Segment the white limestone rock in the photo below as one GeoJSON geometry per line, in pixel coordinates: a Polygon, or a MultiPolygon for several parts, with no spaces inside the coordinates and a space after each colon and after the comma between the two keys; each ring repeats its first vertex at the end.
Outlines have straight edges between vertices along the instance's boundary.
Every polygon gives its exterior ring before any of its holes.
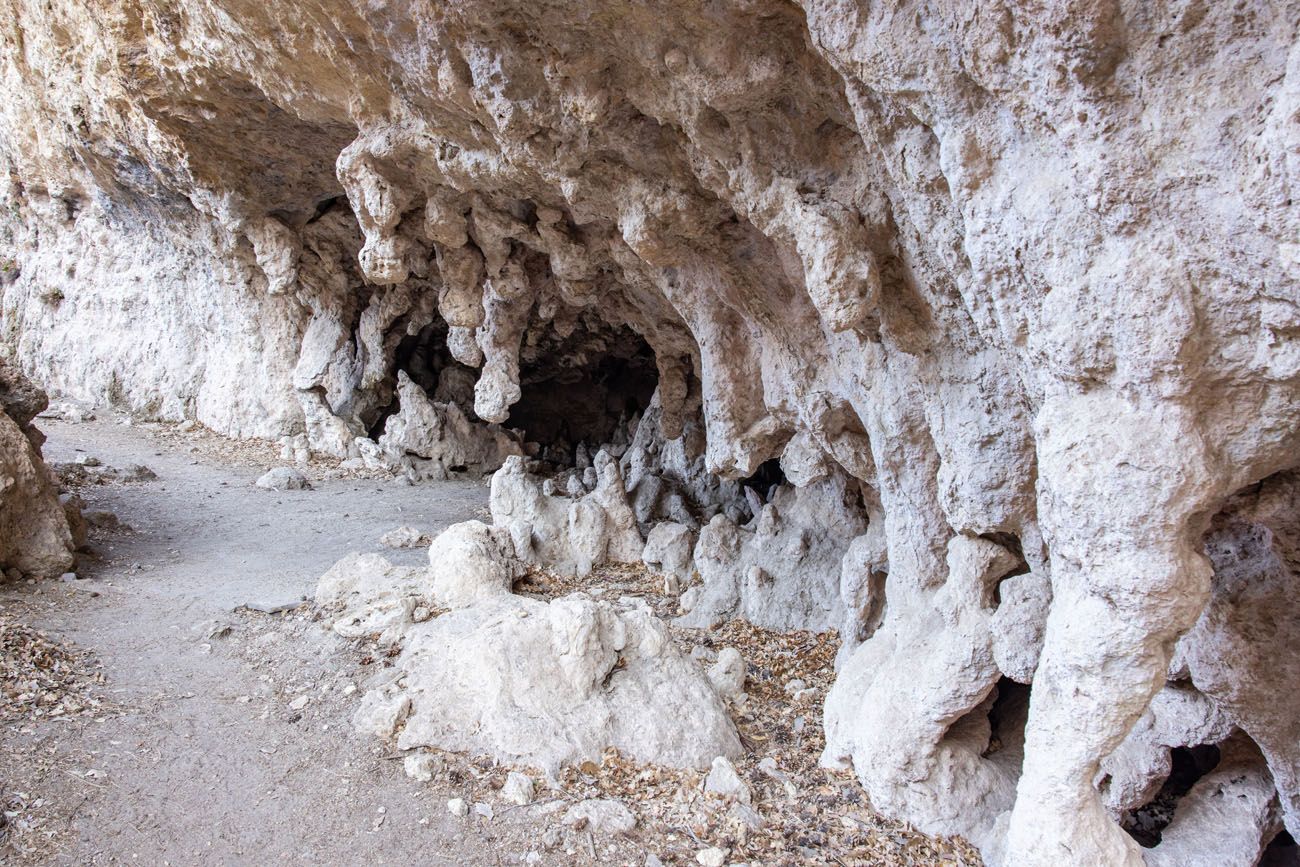
{"type": "Polygon", "coordinates": [[[822,477],[805,488],[778,487],[771,503],[765,503],[748,526],[740,527],[724,515],[717,515],[700,532],[693,559],[703,581],[699,594],[691,600],[689,613],[678,620],[681,626],[705,627],[734,616],[767,628],[822,631],[840,626],[843,616],[840,607],[839,566],[850,543],[866,529],[865,517],[851,505],[854,496],[847,477],[840,473],[822,477]]]}
{"type": "Polygon", "coordinates": [[[702,867],[723,867],[727,862],[729,850],[719,847],[707,847],[696,853],[695,860],[702,867]]]}
{"type": "Polygon", "coordinates": [[[425,569],[396,566],[380,555],[371,553],[350,553],[340,560],[318,580],[314,598],[317,605],[329,613],[332,618],[332,630],[345,637],[353,638],[379,633],[385,642],[395,641],[414,621],[414,614],[419,608],[433,609],[437,604],[434,582],[425,569]]]}
{"type": "Polygon", "coordinates": [[[515,771],[509,772],[500,792],[502,799],[517,806],[525,806],[532,803],[534,799],[534,785],[532,780],[528,775],[515,771]]]}
{"type": "Polygon", "coordinates": [[[1295,836],[1300,830],[1300,692],[1293,687],[1300,675],[1300,660],[1293,651],[1300,645],[1300,611],[1293,603],[1300,586],[1300,473],[1286,472],[1271,476],[1228,501],[1222,512],[1213,519],[1204,544],[1214,571],[1209,600],[1192,629],[1181,638],[1171,669],[1174,675],[1186,674],[1193,685],[1233,724],[1250,734],[1263,756],[1278,792],[1286,828],[1295,836]]]}
{"type": "Polygon", "coordinates": [[[275,467],[258,478],[255,483],[257,487],[270,490],[284,491],[311,490],[312,486],[305,476],[298,469],[291,467],[275,467]]]}
{"type": "Polygon", "coordinates": [[[1050,581],[1038,574],[1031,572],[1006,578],[999,585],[1000,602],[991,620],[990,626],[993,631],[993,651],[995,662],[1004,675],[1020,683],[1029,684],[1038,665],[1052,596],[1050,581]]]}
{"type": "Polygon", "coordinates": [[[405,757],[403,761],[404,770],[407,776],[419,782],[430,782],[440,771],[442,767],[442,762],[440,758],[430,753],[421,751],[405,757]]]}
{"type": "Polygon", "coordinates": [[[577,828],[587,828],[600,833],[610,835],[628,834],[635,829],[637,822],[634,814],[622,802],[611,799],[588,799],[575,804],[567,810],[563,818],[564,824],[577,828]]]}
{"type": "Polygon", "coordinates": [[[720,756],[714,759],[709,772],[705,780],[705,792],[709,793],[747,805],[751,803],[752,795],[750,788],[739,776],[734,766],[728,758],[720,756]]]}
{"type": "Polygon", "coordinates": [[[648,568],[666,574],[676,580],[678,586],[689,581],[693,574],[692,553],[694,545],[694,537],[690,528],[683,524],[671,521],[664,521],[655,525],[648,534],[642,556],[642,560],[648,568]]]}
{"type": "Polygon", "coordinates": [[[737,756],[741,749],[734,725],[700,669],[673,646],[663,625],[646,608],[617,606],[575,595],[549,603],[505,595],[480,601],[409,629],[399,665],[407,680],[411,713],[398,744],[404,748],[427,746],[492,755],[504,762],[532,765],[553,772],[563,765],[599,759],[604,749],[611,746],[635,760],[679,767],[706,767],[716,755],[737,756]]]}
{"type": "MultiPolygon", "coordinates": [[[[839,628],[846,641],[826,713],[829,762],[851,762],[875,807],[928,829],[968,833],[992,860],[1030,867],[1079,861],[1133,867],[1145,856],[1109,815],[1094,772],[1141,723],[1172,675],[1205,695],[1258,742],[1293,834],[1299,834],[1293,552],[1283,520],[1232,505],[1243,526],[1205,525],[1233,499],[1267,499],[1300,455],[1300,208],[1296,208],[1297,36],[1290,4],[868,4],[856,0],[658,5],[653,16],[612,3],[528,4],[361,4],[304,44],[285,37],[320,10],[300,2],[139,4],[133,0],[0,0],[8,49],[0,52],[0,337],[7,353],[61,397],[244,437],[306,436],[312,449],[348,457],[393,403],[400,368],[430,356],[480,372],[472,392],[479,418],[504,420],[562,375],[594,379],[636,335],[653,351],[659,394],[621,447],[626,496],[583,504],[522,491],[498,518],[524,561],[583,572],[604,557],[640,561],[621,501],[640,531],[663,519],[703,529],[693,557],[705,583],[682,599],[697,624],[740,615],[777,627],[839,628]],[[997,582],[1015,572],[1052,584],[1050,607],[1023,593],[1001,614],[997,582]],[[774,458],[814,513],[801,517],[772,471],[774,458]]],[[[37,458],[10,435],[5,564],[58,575],[73,564],[37,458]]],[[[1242,839],[1258,836],[1253,814],[1234,814],[1242,839]]],[[[574,441],[541,445],[571,456],[574,441]]]]}
{"type": "Polygon", "coordinates": [[[430,543],[428,576],[435,598],[445,607],[462,608],[481,600],[510,596],[513,581],[522,573],[509,536],[502,528],[488,526],[478,521],[468,521],[452,525],[442,532],[430,543]]]}
{"type": "Polygon", "coordinates": [[[443,479],[456,475],[480,476],[495,471],[508,456],[522,454],[518,440],[496,425],[486,425],[471,421],[456,404],[435,402],[405,372],[399,371],[397,377],[399,412],[389,417],[369,461],[409,472],[416,480],[443,479]]]}
{"type": "Polygon", "coordinates": [[[410,711],[411,704],[408,696],[403,693],[393,685],[389,685],[373,689],[364,694],[352,720],[356,730],[361,733],[389,739],[395,735],[410,711]]]}
{"type": "Polygon", "coordinates": [[[429,545],[431,540],[427,534],[415,527],[405,525],[386,532],[380,539],[380,544],[390,548],[399,549],[425,547],[429,545]]]}
{"type": "Polygon", "coordinates": [[[513,541],[516,556],[525,563],[540,564],[571,574],[585,575],[604,562],[640,563],[645,546],[628,500],[619,466],[607,452],[601,451],[593,458],[598,479],[594,490],[575,499],[548,492],[542,480],[526,472],[522,458],[510,457],[492,479],[490,505],[494,524],[504,529],[513,541]]]}
{"type": "Polygon", "coordinates": [[[1172,769],[1170,751],[1175,748],[1217,744],[1227,739],[1232,732],[1232,724],[1227,716],[1198,690],[1167,684],[1152,700],[1150,706],[1119,747],[1101,762],[1095,783],[1109,811],[1117,818],[1127,811],[1140,807],[1156,795],[1172,769]]]}
{"type": "Polygon", "coordinates": [[[1195,783],[1193,787],[1178,803],[1172,820],[1162,832],[1160,843],[1143,853],[1147,867],[1181,867],[1201,864],[1228,867],[1252,867],[1259,863],[1266,846],[1282,828],[1281,808],[1269,773],[1257,750],[1241,736],[1225,747],[1218,765],[1195,783]]]}
{"type": "Polygon", "coordinates": [[[707,669],[708,679],[720,696],[724,698],[734,698],[743,691],[747,673],[747,667],[742,655],[735,648],[727,647],[718,652],[716,660],[707,669]]]}
{"type": "Polygon", "coordinates": [[[0,570],[15,570],[32,577],[56,577],[74,566],[74,550],[85,538],[85,528],[76,502],[60,503],[58,488],[39,451],[45,438],[31,423],[47,404],[46,395],[8,362],[0,360],[0,570]]]}
{"type": "Polygon", "coordinates": [[[957,535],[947,546],[947,583],[913,603],[905,597],[891,600],[881,628],[849,656],[826,700],[827,744],[822,760],[829,765],[849,758],[878,810],[907,815],[927,834],[962,834],[985,848],[996,844],[995,822],[1014,804],[1019,750],[1015,747],[1025,708],[1008,707],[1005,728],[994,733],[989,718],[1001,674],[994,660],[990,624],[998,581],[1019,565],[1009,550],[985,539],[957,535]],[[994,753],[987,750],[995,733],[1006,747],[994,753]]]}

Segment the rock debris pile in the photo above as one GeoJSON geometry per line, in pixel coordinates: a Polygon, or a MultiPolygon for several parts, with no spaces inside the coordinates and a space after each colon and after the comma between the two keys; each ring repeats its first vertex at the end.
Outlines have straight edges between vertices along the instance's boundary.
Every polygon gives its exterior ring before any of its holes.
{"type": "MultiPolygon", "coordinates": [[[[533,842],[543,859],[613,846],[605,861],[654,864],[647,852],[662,863],[695,864],[699,853],[711,848],[725,853],[728,864],[979,864],[978,855],[963,841],[932,839],[871,809],[850,772],[818,766],[822,748],[821,705],[834,676],[832,663],[839,645],[836,634],[765,630],[734,619],[711,630],[666,626],[679,652],[706,674],[719,668],[740,675],[728,690],[713,682],[744,747],[734,759],[719,755],[685,768],[638,761],[610,746],[591,758],[570,762],[548,775],[537,766],[499,757],[510,753],[446,752],[434,747],[416,747],[402,753],[406,774],[418,782],[452,786],[451,813],[472,822],[488,822],[479,807],[509,811],[531,786],[528,814],[549,825],[533,842]]],[[[664,593],[662,577],[639,567],[610,564],[583,578],[554,572],[532,571],[516,585],[519,599],[541,603],[573,598],[580,588],[652,610],[666,625],[677,608],[676,594],[664,593]]],[[[352,636],[349,655],[359,668],[332,668],[329,676],[348,684],[340,693],[355,707],[360,694],[352,684],[354,676],[376,686],[407,678],[399,645],[389,644],[392,636],[376,632],[352,636]]],[[[328,602],[321,608],[297,613],[298,618],[319,618],[329,628],[339,608],[328,602]]],[[[311,624],[293,626],[299,641],[310,641],[311,624]]],[[[371,718],[363,713],[356,720],[366,732],[371,718]]],[[[391,744],[378,749],[391,759],[391,744]]],[[[528,712],[506,708],[519,719],[528,712]]],[[[385,722],[399,732],[403,722],[385,722]]]]}
{"type": "MultiPolygon", "coordinates": [[[[853,772],[875,808],[934,834],[964,834],[992,864],[1158,863],[1199,851],[1213,862],[1251,864],[1281,827],[1300,834],[1300,710],[1293,691],[1296,469],[1300,464],[1300,42],[1293,3],[867,3],[860,0],[538,4],[496,0],[425,4],[116,0],[0,0],[0,283],[5,351],[59,397],[200,424],[231,437],[285,438],[286,461],[327,455],[423,480],[496,471],[491,526],[465,531],[465,572],[392,591],[375,623],[409,636],[406,648],[493,648],[501,690],[513,694],[511,640],[593,654],[565,686],[594,714],[624,701],[590,691],[644,683],[642,663],[678,664],[639,609],[595,598],[533,606],[508,596],[517,568],[591,575],[603,564],[653,564],[694,628],[738,617],[779,629],[838,630],[843,639],[825,709],[825,763],[853,772]],[[1186,754],[1220,757],[1193,775],[1158,843],[1125,832],[1168,791],[1186,754]]],[[[30,574],[60,574],[71,559],[69,533],[22,408],[7,405],[0,425],[2,562],[30,574]]],[[[449,725],[397,687],[375,718],[407,713],[430,733],[449,725]]],[[[464,684],[465,713],[484,713],[498,687],[464,684]]],[[[593,749],[609,730],[549,752],[543,762],[593,749]]],[[[701,708],[698,679],[676,683],[701,708]]],[[[635,699],[651,718],[673,705],[635,699]]]]}

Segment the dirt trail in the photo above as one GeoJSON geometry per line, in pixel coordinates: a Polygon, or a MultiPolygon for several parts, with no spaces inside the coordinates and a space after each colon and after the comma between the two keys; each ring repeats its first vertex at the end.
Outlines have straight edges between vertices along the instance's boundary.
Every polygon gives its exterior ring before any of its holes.
{"type": "MultiPolygon", "coordinates": [[[[89,508],[110,510],[135,531],[91,535],[102,560],[86,559],[81,571],[100,595],[52,583],[4,588],[0,607],[52,636],[95,652],[108,679],[100,694],[121,709],[98,722],[88,718],[0,725],[0,788],[25,795],[34,827],[0,851],[0,861],[89,864],[419,863],[510,864],[528,850],[507,821],[475,823],[448,815],[444,792],[404,777],[400,761],[386,760],[383,746],[354,734],[347,722],[351,703],[338,690],[341,676],[328,662],[331,647],[292,637],[291,616],[234,615],[231,608],[250,601],[277,601],[309,594],[320,574],[348,550],[380,550],[379,535],[402,523],[432,531],[474,515],[486,505],[486,485],[458,481],[416,488],[374,479],[315,480],[313,491],[271,492],[251,485],[266,466],[214,456],[199,437],[162,437],[158,430],[100,421],[78,424],[44,421],[47,460],[68,461],[89,453],[111,467],[143,463],[159,474],[155,482],[91,486],[80,491],[89,508]],[[230,636],[210,639],[196,625],[215,618],[234,626],[230,636]],[[298,694],[312,699],[300,715],[286,706],[298,694]]],[[[421,562],[424,550],[383,551],[397,562],[421,562]]]]}

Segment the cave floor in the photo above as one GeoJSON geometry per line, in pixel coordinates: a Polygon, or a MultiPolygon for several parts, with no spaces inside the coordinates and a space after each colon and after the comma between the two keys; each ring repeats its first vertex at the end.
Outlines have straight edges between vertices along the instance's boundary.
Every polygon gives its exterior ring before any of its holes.
{"type": "MultiPolygon", "coordinates": [[[[0,799],[9,821],[0,825],[0,864],[636,864],[657,851],[666,863],[687,863],[703,844],[689,825],[672,835],[650,821],[626,839],[555,830],[564,800],[544,793],[532,807],[508,807],[490,794],[505,772],[486,760],[451,757],[439,778],[423,784],[405,776],[400,753],[371,737],[357,734],[348,722],[369,672],[389,663],[380,652],[330,633],[311,604],[279,614],[248,610],[249,605],[271,607],[309,597],[319,576],[349,551],[375,551],[402,565],[424,562],[425,549],[388,550],[379,536],[403,524],[433,533],[454,522],[486,516],[487,482],[446,482],[413,487],[382,477],[340,473],[324,463],[306,467],[313,491],[267,491],[252,484],[268,467],[281,465],[277,449],[265,443],[236,443],[199,430],[101,420],[78,423],[41,419],[47,461],[58,464],[91,455],[109,468],[146,464],[158,479],[78,487],[88,513],[111,511],[126,527],[99,516],[75,583],[21,583],[0,589],[0,637],[22,636],[18,623],[71,650],[65,682],[38,714],[0,705],[0,799]],[[446,802],[455,797],[492,804],[492,816],[453,817],[446,802]]],[[[873,816],[861,804],[845,815],[809,814],[808,836],[755,863],[974,864],[969,846],[943,844],[873,816]],[[882,857],[818,846],[846,828],[882,857]]],[[[597,793],[605,775],[631,798],[652,785],[642,768],[619,780],[613,771],[567,782],[597,793]]],[[[813,781],[826,802],[861,801],[849,776],[813,781]]],[[[784,784],[792,804],[810,799],[784,784]]]]}

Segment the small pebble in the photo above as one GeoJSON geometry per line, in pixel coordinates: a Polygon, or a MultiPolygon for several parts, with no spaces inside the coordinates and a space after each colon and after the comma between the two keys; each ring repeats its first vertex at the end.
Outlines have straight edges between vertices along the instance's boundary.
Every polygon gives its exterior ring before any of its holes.
{"type": "Polygon", "coordinates": [[[407,756],[404,760],[404,770],[408,776],[420,782],[430,782],[440,769],[440,761],[433,755],[426,753],[419,753],[407,756]]]}
{"type": "Polygon", "coordinates": [[[531,803],[534,799],[534,783],[527,775],[517,772],[510,772],[500,792],[502,799],[518,806],[523,806],[531,803]]]}
{"type": "Polygon", "coordinates": [[[722,867],[726,862],[728,851],[717,847],[709,847],[697,853],[696,858],[697,863],[705,867],[722,867]]]}

